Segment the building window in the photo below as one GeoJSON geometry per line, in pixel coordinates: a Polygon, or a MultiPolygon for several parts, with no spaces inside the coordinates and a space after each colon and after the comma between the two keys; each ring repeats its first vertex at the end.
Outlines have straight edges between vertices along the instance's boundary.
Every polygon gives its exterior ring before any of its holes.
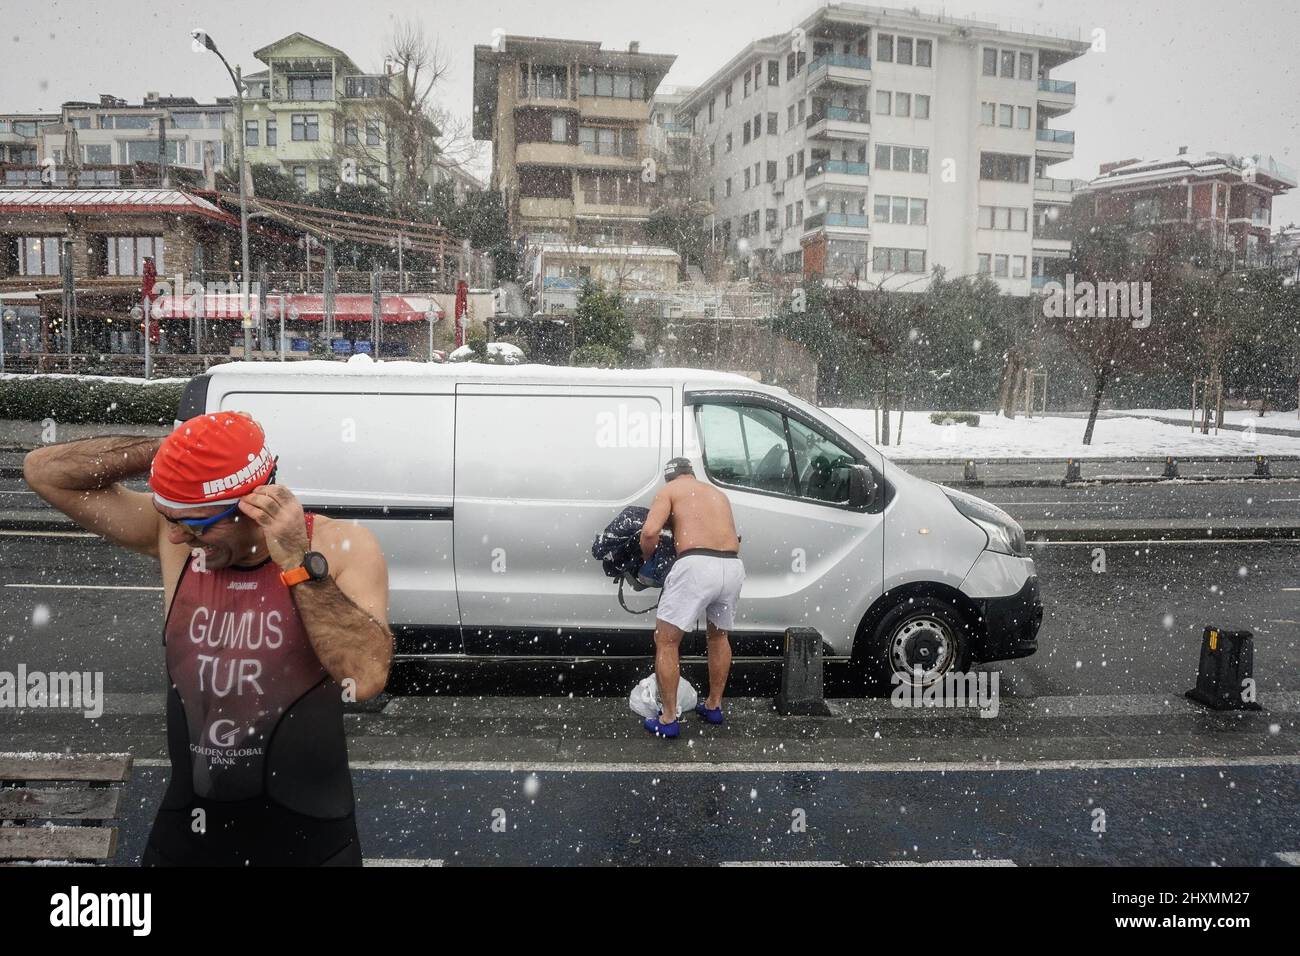
{"type": "Polygon", "coordinates": [[[747,166],[744,171],[744,189],[747,190],[751,187],[751,171],[747,166]]]}
{"type": "Polygon", "coordinates": [[[733,146],[733,133],[727,133],[725,137],[724,152],[728,154],[732,152],[733,146]]]}
{"type": "Polygon", "coordinates": [[[794,155],[792,154],[787,157],[787,168],[786,179],[791,178],[795,175],[794,164],[794,155]]]}
{"type": "Polygon", "coordinates": [[[922,249],[910,249],[879,247],[874,247],[872,261],[872,270],[879,273],[892,272],[925,273],[926,252],[922,249]]]}
{"type": "Polygon", "coordinates": [[[731,177],[727,177],[724,183],[724,197],[730,197],[732,194],[732,181],[731,177]]]}
{"type": "Polygon", "coordinates": [[[982,75],[987,76],[996,76],[997,72],[998,54],[997,50],[992,48],[985,48],[983,51],[982,75]]]}
{"type": "Polygon", "coordinates": [[[346,122],[344,125],[344,141],[345,145],[359,145],[359,136],[357,124],[354,122],[346,122]]]}
{"type": "Polygon", "coordinates": [[[106,259],[107,275],[137,276],[143,274],[144,258],[153,257],[155,267],[160,275],[165,272],[165,264],[163,258],[163,238],[159,236],[140,237],[134,236],[119,237],[111,236],[106,238],[106,259]]]}
{"type": "Polygon", "coordinates": [[[780,81],[780,64],[779,60],[769,60],[767,63],[767,86],[778,86],[780,81]]]}
{"type": "Polygon", "coordinates": [[[245,146],[259,146],[259,133],[260,129],[258,121],[254,120],[245,121],[245,146]]]}
{"type": "Polygon", "coordinates": [[[1024,80],[1029,80],[1033,79],[1033,55],[1030,53],[1019,53],[1019,79],[1024,80]]]}
{"type": "Polygon", "coordinates": [[[712,124],[715,120],[716,96],[709,101],[708,108],[708,123],[712,124]]]}
{"type": "Polygon", "coordinates": [[[715,144],[710,144],[708,148],[708,152],[709,164],[712,169],[716,164],[716,148],[715,144]]]}
{"type": "Polygon", "coordinates": [[[998,123],[999,127],[1012,128],[1014,119],[1014,109],[1012,105],[1000,104],[998,111],[998,123]]]}
{"type": "Polygon", "coordinates": [[[893,35],[887,34],[877,34],[877,60],[884,62],[893,62],[894,58],[894,39],[893,35]]]}
{"type": "Polygon", "coordinates": [[[1032,108],[1022,106],[1017,108],[1017,128],[1026,130],[1031,128],[1032,116],[1032,108]]]}
{"type": "Polygon", "coordinates": [[[889,170],[903,172],[928,173],[928,149],[877,144],[875,154],[875,165],[878,170],[889,170]]]}
{"type": "Polygon", "coordinates": [[[567,68],[562,66],[534,66],[530,74],[528,64],[521,64],[521,81],[523,86],[522,95],[528,97],[555,99],[564,99],[568,98],[567,68]]]}
{"type": "Polygon", "coordinates": [[[291,136],[293,141],[319,141],[319,119],[317,114],[292,114],[291,120],[292,124],[291,136]]]}
{"type": "Polygon", "coordinates": [[[903,65],[912,65],[913,61],[913,40],[909,37],[897,37],[896,62],[903,65]]]}
{"type": "Polygon", "coordinates": [[[930,103],[931,99],[930,95],[922,94],[918,94],[914,97],[915,103],[914,115],[916,119],[930,119],[930,103]]]}
{"type": "Polygon", "coordinates": [[[1028,210],[1023,207],[1005,207],[979,206],[977,221],[977,228],[1004,231],[1018,231],[1022,232],[1027,230],[1028,210]]]}
{"type": "Polygon", "coordinates": [[[303,165],[296,165],[292,167],[292,174],[298,187],[306,192],[308,186],[307,173],[307,167],[303,165]]]}
{"type": "Polygon", "coordinates": [[[797,119],[799,123],[804,123],[806,116],[806,100],[800,99],[797,105],[797,119]]]}
{"type": "Polygon", "coordinates": [[[366,121],[366,144],[369,146],[376,146],[380,144],[381,138],[381,134],[380,121],[373,119],[366,121]]]}
{"type": "Polygon", "coordinates": [[[635,157],[638,150],[638,142],[637,129],[630,127],[615,128],[611,127],[579,127],[579,144],[585,153],[597,155],[620,156],[627,158],[635,157]]]}
{"type": "Polygon", "coordinates": [[[778,170],[776,161],[767,161],[766,166],[766,181],[770,183],[777,181],[778,170]]]}
{"type": "Polygon", "coordinates": [[[768,135],[777,135],[779,131],[778,129],[779,123],[779,114],[775,112],[769,112],[767,115],[767,124],[766,131],[768,135]]]}
{"type": "Polygon", "coordinates": [[[765,221],[765,229],[770,231],[779,228],[778,217],[778,211],[775,209],[767,209],[764,211],[765,221]]]}
{"type": "Polygon", "coordinates": [[[805,162],[805,157],[804,152],[802,149],[796,153],[796,174],[801,174],[804,172],[805,162]]]}
{"type": "Polygon", "coordinates": [[[277,146],[277,121],[274,119],[267,119],[266,124],[266,146],[271,147],[277,146]]]}
{"type": "Polygon", "coordinates": [[[916,65],[920,67],[932,67],[932,40],[918,39],[916,42],[916,65]]]}
{"type": "Polygon", "coordinates": [[[333,99],[332,81],[330,76],[313,76],[311,77],[289,77],[288,82],[289,100],[314,100],[321,101],[333,99]]]}
{"type": "Polygon", "coordinates": [[[877,90],[876,112],[881,115],[892,115],[892,95],[891,91],[877,90]]]}
{"type": "Polygon", "coordinates": [[[1029,183],[1029,157],[1009,154],[982,152],[980,160],[980,177],[982,180],[1029,183]]]}
{"type": "Polygon", "coordinates": [[[980,275],[987,275],[991,273],[991,254],[978,254],[977,259],[977,273],[980,275]]]}
{"type": "Polygon", "coordinates": [[[732,85],[730,82],[724,90],[724,109],[729,108],[732,104],[732,85]]]}
{"type": "Polygon", "coordinates": [[[1001,51],[1000,57],[1000,76],[1003,78],[1009,78],[1014,79],[1016,74],[1016,55],[1014,51],[1001,51]]]}
{"type": "Polygon", "coordinates": [[[61,274],[62,257],[61,252],[61,241],[56,235],[47,237],[20,237],[16,238],[19,274],[25,276],[56,276],[61,274]]]}
{"type": "MultiPolygon", "coordinates": [[[[591,68],[584,68],[579,76],[579,95],[632,99],[645,99],[645,86],[644,75],[638,74],[616,73],[595,70],[591,68]]],[[[563,87],[552,87],[552,92],[558,92],[557,98],[564,98],[563,87]]],[[[554,68],[562,73],[564,68],[554,68]]]]}
{"type": "Polygon", "coordinates": [[[795,106],[792,102],[788,107],[787,112],[787,129],[793,129],[795,125],[795,106]]]}
{"type": "Polygon", "coordinates": [[[993,126],[995,123],[997,104],[990,102],[981,102],[981,125],[988,126],[993,126]]]}
{"type": "Polygon", "coordinates": [[[994,264],[994,276],[1000,278],[1005,278],[1009,276],[1008,265],[1009,259],[1008,255],[1002,254],[997,254],[993,256],[994,264]]]}
{"type": "Polygon", "coordinates": [[[748,144],[751,138],[750,129],[750,123],[748,120],[743,123],[742,130],[742,144],[748,144]]]}
{"type": "Polygon", "coordinates": [[[910,117],[911,113],[911,96],[907,93],[900,92],[896,94],[896,106],[895,115],[902,117],[910,117]]]}
{"type": "Polygon", "coordinates": [[[1011,278],[1024,278],[1026,273],[1026,256],[1014,256],[1012,259],[1011,278]]]}
{"type": "Polygon", "coordinates": [[[742,99],[747,98],[750,94],[750,84],[751,80],[750,75],[747,70],[743,78],[743,84],[742,99]]]}

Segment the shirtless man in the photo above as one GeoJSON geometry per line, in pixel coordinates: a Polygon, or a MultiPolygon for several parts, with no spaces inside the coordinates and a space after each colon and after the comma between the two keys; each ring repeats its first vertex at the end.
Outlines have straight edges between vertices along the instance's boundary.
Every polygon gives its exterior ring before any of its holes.
{"type": "Polygon", "coordinates": [[[712,724],[723,723],[721,703],[732,660],[729,636],[745,574],[738,552],[739,542],[729,501],[722,492],[696,479],[689,459],[677,457],[668,462],[664,475],[666,484],[655,497],[643,527],[640,542],[643,556],[647,559],[653,554],[663,528],[671,522],[677,557],[667,577],[659,604],[655,632],[657,681],[660,689],[661,714],[645,720],[645,730],[665,738],[679,737],[680,727],[676,718],[680,643],[684,630],[694,627],[702,611],[707,613],[709,696],[697,705],[696,713],[712,724]]]}
{"type": "Polygon", "coordinates": [[[171,775],[144,852],[143,865],[362,865],[342,714],[343,699],[362,700],[379,695],[387,682],[393,643],[387,624],[387,569],[375,536],[353,523],[306,513],[290,489],[274,483],[276,463],[256,422],[239,413],[215,412],[189,419],[163,439],[113,436],[42,447],[25,456],[24,475],[32,490],[83,527],[159,562],[164,590],[163,640],[169,687],[166,716],[171,775]],[[125,489],[119,482],[147,474],[152,494],[125,489]]]}

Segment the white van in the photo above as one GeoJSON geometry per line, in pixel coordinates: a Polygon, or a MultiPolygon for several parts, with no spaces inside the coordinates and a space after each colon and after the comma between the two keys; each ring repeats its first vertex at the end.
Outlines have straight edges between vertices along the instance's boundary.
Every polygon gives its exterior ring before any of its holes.
{"type": "MultiPolygon", "coordinates": [[[[279,462],[278,478],[312,511],[360,521],[378,536],[390,564],[391,618],[399,656],[508,655],[535,657],[647,656],[654,615],[634,616],[619,605],[614,583],[589,554],[593,538],[627,505],[647,505],[662,483],[662,466],[675,455],[691,458],[698,477],[725,490],[733,507],[747,574],[732,641],[737,658],[778,656],[787,627],[813,627],[821,634],[828,657],[854,661],[872,687],[920,668],[926,681],[972,664],[1033,654],[1042,613],[1035,569],[1020,528],[1006,513],[972,496],[908,475],[833,417],[784,391],[736,375],[689,369],[624,370],[374,362],[363,356],[350,362],[226,363],[191,381],[178,410],[179,420],[210,410],[246,410],[263,425],[279,462]]],[[[703,623],[685,638],[684,653],[704,651],[703,623]]],[[[658,590],[628,594],[630,607],[649,607],[658,590]]]]}

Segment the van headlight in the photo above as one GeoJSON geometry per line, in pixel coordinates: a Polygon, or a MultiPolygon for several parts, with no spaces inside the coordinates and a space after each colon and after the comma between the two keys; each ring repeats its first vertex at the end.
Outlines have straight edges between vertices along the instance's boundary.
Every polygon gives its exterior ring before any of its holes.
{"type": "Polygon", "coordinates": [[[975,496],[944,487],[944,492],[958,512],[985,531],[988,538],[988,550],[1020,557],[1028,556],[1025,534],[1019,524],[1004,511],[975,496]]]}

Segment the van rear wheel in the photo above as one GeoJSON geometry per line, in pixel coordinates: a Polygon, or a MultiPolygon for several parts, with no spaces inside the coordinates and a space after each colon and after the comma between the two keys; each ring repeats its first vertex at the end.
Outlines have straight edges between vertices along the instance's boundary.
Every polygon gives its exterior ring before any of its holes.
{"type": "Polygon", "coordinates": [[[951,603],[936,597],[923,596],[907,598],[887,611],[870,631],[859,636],[854,647],[854,658],[869,693],[888,693],[901,682],[924,688],[952,672],[963,672],[968,669],[972,642],[972,625],[965,615],[951,603]]]}

